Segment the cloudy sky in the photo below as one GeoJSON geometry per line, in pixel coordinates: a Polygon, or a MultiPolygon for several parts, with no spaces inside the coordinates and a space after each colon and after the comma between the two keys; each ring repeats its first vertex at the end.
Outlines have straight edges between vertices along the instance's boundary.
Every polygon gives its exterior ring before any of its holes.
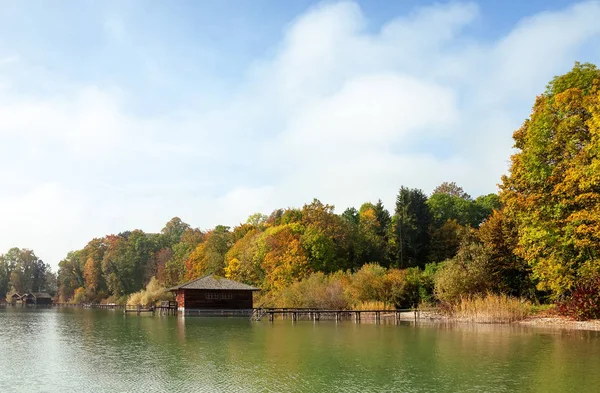
{"type": "Polygon", "coordinates": [[[37,255],[54,266],[71,250],[81,248],[92,238],[133,228],[155,233],[174,215],[203,230],[218,224],[235,225],[254,212],[268,213],[277,207],[298,206],[315,198],[335,205],[337,211],[381,198],[390,209],[400,185],[422,188],[427,194],[442,181],[455,181],[473,196],[496,191],[500,176],[507,171],[513,132],[528,114],[534,99],[554,75],[568,71],[575,61],[600,63],[600,3],[556,1],[456,2],[394,1],[334,2],[239,0],[225,2],[185,1],[0,1],[0,254],[14,246],[34,249],[37,255]]]}

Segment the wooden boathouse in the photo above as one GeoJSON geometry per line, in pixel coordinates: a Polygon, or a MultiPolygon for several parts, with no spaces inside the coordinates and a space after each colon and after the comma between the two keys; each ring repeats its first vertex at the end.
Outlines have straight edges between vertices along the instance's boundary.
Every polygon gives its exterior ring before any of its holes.
{"type": "Polygon", "coordinates": [[[10,297],[11,301],[10,301],[12,305],[16,305],[16,304],[21,302],[21,295],[17,293],[15,293],[10,297]]]}
{"type": "Polygon", "coordinates": [[[12,304],[19,304],[31,306],[51,306],[53,303],[52,297],[48,293],[42,292],[38,292],[34,293],[27,293],[20,295],[16,293],[11,296],[12,304]]]}
{"type": "Polygon", "coordinates": [[[192,281],[167,289],[175,294],[177,303],[178,310],[186,314],[190,314],[245,315],[251,315],[253,308],[253,292],[258,291],[260,289],[242,283],[209,274],[192,281]]]}
{"type": "Polygon", "coordinates": [[[53,302],[51,295],[45,292],[38,292],[30,294],[33,296],[34,304],[39,306],[41,305],[46,306],[50,306],[54,303],[53,302]]]}

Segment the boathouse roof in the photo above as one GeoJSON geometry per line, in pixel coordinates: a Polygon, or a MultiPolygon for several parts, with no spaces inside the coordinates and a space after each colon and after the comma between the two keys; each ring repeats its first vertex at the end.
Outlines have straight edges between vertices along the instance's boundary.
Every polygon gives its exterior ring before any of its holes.
{"type": "Polygon", "coordinates": [[[37,293],[33,293],[33,296],[37,299],[41,299],[45,298],[46,299],[50,299],[52,298],[48,293],[44,292],[39,292],[37,293]]]}
{"type": "Polygon", "coordinates": [[[188,289],[211,290],[237,290],[258,291],[259,289],[255,287],[232,280],[210,274],[199,278],[168,289],[168,291],[176,291],[180,289],[188,289]]]}

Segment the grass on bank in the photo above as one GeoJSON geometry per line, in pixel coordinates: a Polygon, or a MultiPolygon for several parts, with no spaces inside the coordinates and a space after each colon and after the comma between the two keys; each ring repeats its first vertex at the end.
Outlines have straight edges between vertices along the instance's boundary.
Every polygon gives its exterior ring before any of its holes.
{"type": "Polygon", "coordinates": [[[533,313],[534,307],[532,303],[528,301],[502,295],[488,294],[471,297],[464,297],[456,304],[451,308],[451,313],[454,318],[481,323],[509,323],[522,320],[533,313]]]}

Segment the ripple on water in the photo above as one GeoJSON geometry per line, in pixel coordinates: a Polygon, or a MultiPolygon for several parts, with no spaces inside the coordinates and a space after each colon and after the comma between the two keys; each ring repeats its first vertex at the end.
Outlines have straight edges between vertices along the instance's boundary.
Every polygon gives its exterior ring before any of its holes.
{"type": "Polygon", "coordinates": [[[130,317],[114,311],[67,309],[24,309],[8,307],[0,310],[0,392],[240,392],[305,392],[328,391],[358,392],[379,391],[413,392],[461,391],[514,392],[593,391],[600,383],[600,376],[595,372],[600,366],[600,334],[590,332],[557,334],[537,329],[515,329],[503,327],[402,326],[324,322],[299,322],[294,325],[289,321],[251,323],[244,319],[154,317],[150,316],[130,317]]]}

